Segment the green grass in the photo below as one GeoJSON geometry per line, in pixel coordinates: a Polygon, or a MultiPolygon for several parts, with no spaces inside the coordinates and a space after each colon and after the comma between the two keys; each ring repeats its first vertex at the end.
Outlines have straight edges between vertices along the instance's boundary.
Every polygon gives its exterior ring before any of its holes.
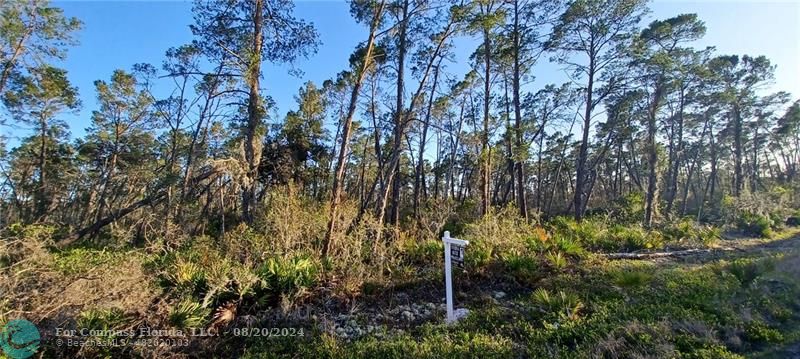
{"type": "MultiPolygon", "coordinates": [[[[468,318],[453,327],[434,322],[386,337],[369,336],[348,342],[318,332],[303,339],[274,339],[252,343],[244,357],[395,358],[415,357],[426,358],[516,358],[521,357],[550,358],[621,357],[743,358],[788,341],[800,321],[795,309],[800,303],[800,280],[766,269],[798,260],[798,256],[775,256],[765,259],[745,259],[757,264],[759,275],[745,286],[726,261],[692,266],[644,266],[634,261],[583,261],[570,270],[541,279],[529,295],[516,297],[514,306],[501,302],[476,304],[468,318]]],[[[535,264],[517,256],[506,259],[506,269],[535,270],[535,264]]]]}
{"type": "Polygon", "coordinates": [[[71,274],[84,273],[94,268],[105,265],[112,265],[120,263],[132,255],[137,255],[132,251],[127,251],[108,249],[98,249],[78,247],[54,253],[54,266],[56,270],[64,274],[71,274]]]}

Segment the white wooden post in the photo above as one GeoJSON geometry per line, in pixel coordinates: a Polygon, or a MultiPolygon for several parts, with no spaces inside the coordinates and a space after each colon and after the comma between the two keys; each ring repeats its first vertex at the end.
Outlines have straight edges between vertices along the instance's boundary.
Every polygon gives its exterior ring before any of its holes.
{"type": "Polygon", "coordinates": [[[449,231],[445,231],[442,239],[444,244],[445,275],[446,297],[446,309],[447,311],[446,322],[451,323],[460,319],[456,314],[454,310],[453,300],[452,279],[452,271],[451,248],[452,244],[463,246],[469,245],[468,241],[452,238],[451,239],[449,231]]]}
{"type": "Polygon", "coordinates": [[[444,244],[445,262],[445,274],[446,296],[446,308],[447,312],[446,321],[450,322],[454,320],[453,308],[452,287],[452,276],[451,271],[452,267],[451,260],[450,245],[451,245],[449,241],[450,237],[449,231],[445,231],[443,239],[444,244]]]}

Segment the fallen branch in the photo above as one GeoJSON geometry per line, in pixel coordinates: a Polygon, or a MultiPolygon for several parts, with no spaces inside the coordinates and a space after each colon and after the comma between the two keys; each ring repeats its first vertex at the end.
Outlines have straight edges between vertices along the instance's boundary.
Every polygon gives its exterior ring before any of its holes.
{"type": "MultiPolygon", "coordinates": [[[[166,199],[167,195],[166,188],[162,188],[157,192],[124,208],[115,210],[109,215],[100,219],[92,224],[79,230],[68,237],[56,243],[57,246],[62,248],[83,238],[88,235],[95,235],[102,228],[145,206],[154,206],[166,199]]],[[[206,179],[220,172],[218,169],[212,169],[193,178],[191,182],[196,183],[206,179]]]]}
{"type": "Polygon", "coordinates": [[[732,248],[716,248],[714,249],[692,249],[662,252],[634,253],[619,253],[599,254],[607,259],[615,260],[618,259],[630,259],[637,260],[671,257],[677,257],[705,253],[709,253],[715,251],[728,251],[735,250],[732,248]]]}

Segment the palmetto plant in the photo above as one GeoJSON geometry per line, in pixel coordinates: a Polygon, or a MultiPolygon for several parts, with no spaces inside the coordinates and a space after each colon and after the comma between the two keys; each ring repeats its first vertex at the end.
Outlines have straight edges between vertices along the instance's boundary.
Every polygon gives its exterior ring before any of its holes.
{"type": "Polygon", "coordinates": [[[565,268],[569,263],[567,259],[561,252],[555,251],[551,251],[547,253],[546,257],[551,266],[555,269],[559,270],[565,268]]]}
{"type": "Polygon", "coordinates": [[[540,310],[546,313],[557,315],[559,319],[568,320],[575,320],[579,318],[580,311],[583,309],[584,305],[578,296],[574,294],[562,291],[552,294],[547,290],[543,288],[539,288],[532,293],[532,301],[540,310]]]}
{"type": "Polygon", "coordinates": [[[195,328],[202,327],[211,311],[207,308],[203,308],[201,304],[190,300],[184,300],[175,306],[169,314],[169,322],[174,326],[182,329],[189,328],[195,328]]]}

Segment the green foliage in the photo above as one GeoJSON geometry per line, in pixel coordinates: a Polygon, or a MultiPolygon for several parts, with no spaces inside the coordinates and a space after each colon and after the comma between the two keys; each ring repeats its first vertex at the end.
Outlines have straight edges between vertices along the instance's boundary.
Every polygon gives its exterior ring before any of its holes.
{"type": "Polygon", "coordinates": [[[180,287],[186,287],[190,289],[201,288],[205,287],[206,281],[206,272],[199,264],[183,258],[179,258],[176,262],[171,273],[169,274],[173,283],[180,287]]]}
{"type": "Polygon", "coordinates": [[[743,212],[737,220],[737,228],[746,233],[746,234],[758,236],[764,238],[770,238],[774,235],[772,227],[776,224],[767,216],[747,212],[743,212]]]}
{"type": "Polygon", "coordinates": [[[443,257],[444,249],[444,245],[441,240],[426,240],[424,241],[410,241],[410,244],[406,246],[404,254],[409,262],[420,265],[424,265],[438,262],[443,257]]]}
{"type": "Polygon", "coordinates": [[[538,277],[540,265],[536,257],[528,256],[515,253],[511,253],[503,256],[503,262],[507,270],[518,280],[525,282],[531,282],[538,277]]]}
{"type": "Polygon", "coordinates": [[[700,225],[690,220],[685,220],[663,226],[659,229],[649,230],[636,223],[623,224],[618,221],[613,225],[600,218],[587,218],[580,222],[567,217],[556,217],[549,224],[556,242],[561,251],[569,255],[580,256],[585,252],[575,246],[585,247],[589,249],[609,252],[624,251],[651,250],[663,248],[667,243],[675,245],[692,246],[711,246],[720,238],[720,231],[716,228],[700,225]],[[576,246],[570,245],[569,242],[573,242],[576,246]]]}
{"type": "Polygon", "coordinates": [[[775,266],[772,262],[767,260],[757,261],[750,259],[738,259],[728,264],[727,269],[739,282],[743,288],[748,288],[761,276],[767,272],[771,271],[775,266]]]}
{"type": "Polygon", "coordinates": [[[709,347],[701,348],[691,352],[687,353],[681,357],[691,359],[745,359],[745,357],[741,355],[732,352],[722,345],[710,345],[709,347]]]}
{"type": "Polygon", "coordinates": [[[480,266],[487,264],[492,259],[498,259],[502,253],[524,250],[527,240],[535,235],[537,228],[518,217],[517,210],[512,207],[505,207],[496,212],[485,215],[475,222],[467,225],[463,237],[470,242],[466,260],[480,266]]]}
{"type": "Polygon", "coordinates": [[[120,308],[110,308],[108,309],[92,309],[80,313],[77,319],[77,327],[81,329],[96,330],[98,331],[109,332],[120,329],[130,322],[130,318],[120,308]]]}
{"type": "Polygon", "coordinates": [[[554,237],[554,246],[559,252],[569,256],[578,257],[584,257],[587,253],[583,247],[577,242],[570,238],[566,237],[562,237],[554,237]]]}
{"type": "Polygon", "coordinates": [[[202,327],[204,324],[211,311],[207,308],[203,308],[201,304],[190,300],[184,300],[177,304],[171,311],[169,315],[169,322],[174,326],[182,329],[202,327]]]}
{"type": "Polygon", "coordinates": [[[472,268],[481,268],[487,266],[491,261],[497,250],[483,242],[479,242],[475,243],[471,241],[469,248],[465,253],[465,264],[472,268]]]}
{"type": "Polygon", "coordinates": [[[662,322],[650,324],[641,322],[634,320],[608,334],[606,338],[598,343],[597,347],[593,350],[594,357],[637,358],[670,358],[679,356],[673,345],[669,345],[672,334],[670,328],[666,323],[662,322]]]}
{"type": "Polygon", "coordinates": [[[257,274],[265,283],[267,288],[278,294],[293,294],[299,291],[304,290],[312,286],[316,283],[319,270],[319,265],[307,256],[299,256],[287,259],[278,257],[267,259],[261,267],[257,270],[257,274]]]}
{"type": "MultiPolygon", "coordinates": [[[[0,41],[5,44],[19,44],[21,52],[18,56],[18,60],[30,58],[40,61],[61,59],[65,57],[66,48],[75,42],[75,34],[82,26],[81,20],[73,17],[66,17],[62,9],[51,6],[45,2],[21,2],[12,1],[4,2],[0,9],[0,17],[4,20],[0,25],[0,41]]],[[[22,61],[11,62],[9,58],[2,57],[3,62],[8,61],[10,66],[9,70],[16,72],[17,68],[28,64],[22,61]]],[[[0,87],[0,91],[6,90],[0,87]]],[[[4,53],[3,55],[12,55],[4,53]]]]}
{"type": "Polygon", "coordinates": [[[609,229],[608,236],[601,242],[602,246],[619,248],[630,251],[645,249],[658,249],[664,247],[664,242],[661,233],[654,231],[648,231],[640,226],[636,225],[625,226],[623,225],[614,225],[609,229]]]}
{"type": "Polygon", "coordinates": [[[721,237],[720,229],[709,226],[699,224],[690,219],[686,219],[669,224],[660,229],[666,241],[673,243],[687,245],[693,245],[698,244],[704,246],[710,246],[716,243],[721,237]]]}
{"type": "Polygon", "coordinates": [[[579,223],[570,217],[555,217],[550,223],[554,236],[570,239],[577,242],[586,243],[592,245],[598,242],[604,235],[606,230],[606,226],[601,220],[593,218],[586,218],[579,223]]]}
{"type": "Polygon", "coordinates": [[[546,313],[555,314],[559,319],[566,320],[577,320],[584,305],[580,298],[575,294],[562,291],[552,294],[547,290],[543,288],[539,288],[531,294],[531,299],[538,308],[546,313]]]}
{"type": "Polygon", "coordinates": [[[316,335],[312,342],[307,345],[298,346],[296,341],[286,340],[280,338],[262,339],[253,342],[244,355],[245,358],[283,357],[274,353],[281,352],[290,356],[328,358],[375,358],[398,359],[412,358],[433,359],[443,358],[452,359],[468,358],[481,359],[485,358],[494,359],[515,357],[515,352],[512,347],[513,343],[508,337],[499,334],[495,335],[490,335],[479,333],[454,333],[426,332],[417,337],[406,334],[399,334],[384,338],[369,337],[353,342],[339,341],[327,334],[316,335]]]}
{"type": "Polygon", "coordinates": [[[624,288],[633,289],[642,287],[649,284],[652,279],[652,275],[646,272],[637,270],[620,270],[613,273],[614,283],[618,286],[624,288]]]}
{"type": "Polygon", "coordinates": [[[26,240],[37,241],[45,243],[52,243],[54,236],[57,236],[61,229],[55,226],[40,224],[31,224],[13,223],[5,229],[9,237],[13,237],[17,239],[26,240]]]}
{"type": "Polygon", "coordinates": [[[133,319],[118,308],[111,308],[109,309],[92,309],[79,313],[77,320],[77,327],[82,333],[85,329],[89,336],[84,339],[93,341],[100,344],[92,345],[85,348],[87,356],[98,357],[112,357],[114,349],[119,349],[113,344],[116,339],[128,337],[122,331],[127,330],[133,319]]]}
{"type": "Polygon", "coordinates": [[[64,274],[73,274],[84,273],[96,267],[103,265],[113,265],[121,262],[132,254],[128,252],[103,249],[97,249],[77,247],[54,253],[54,263],[55,269],[64,274]]]}
{"type": "Polygon", "coordinates": [[[561,252],[555,251],[551,251],[546,254],[546,258],[551,267],[557,270],[565,269],[569,264],[568,260],[561,252]]]}
{"type": "Polygon", "coordinates": [[[784,342],[784,337],[778,330],[771,328],[763,322],[759,321],[752,321],[745,326],[745,334],[748,341],[759,344],[772,344],[784,342]]]}
{"type": "Polygon", "coordinates": [[[609,210],[611,218],[618,222],[631,224],[634,223],[639,223],[644,218],[645,206],[645,201],[644,194],[640,192],[632,192],[614,201],[609,210]]]}

